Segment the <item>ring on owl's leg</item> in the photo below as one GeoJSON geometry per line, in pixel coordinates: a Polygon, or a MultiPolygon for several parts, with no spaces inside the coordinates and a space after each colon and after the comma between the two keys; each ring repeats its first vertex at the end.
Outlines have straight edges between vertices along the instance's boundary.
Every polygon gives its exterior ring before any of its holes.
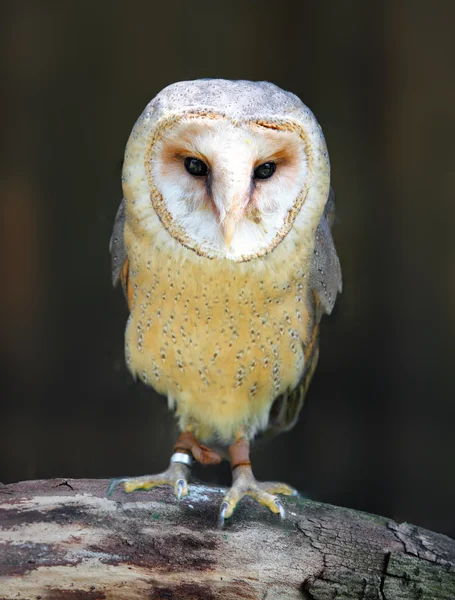
{"type": "Polygon", "coordinates": [[[294,489],[285,484],[276,482],[258,482],[253,475],[249,458],[249,442],[242,437],[229,447],[229,454],[231,462],[233,477],[233,482],[232,486],[224,498],[221,505],[219,515],[219,526],[222,527],[226,519],[231,516],[238,503],[245,495],[249,495],[260,503],[269,508],[273,512],[280,515],[281,518],[285,518],[285,512],[282,504],[275,494],[296,495],[297,493],[294,489]]]}

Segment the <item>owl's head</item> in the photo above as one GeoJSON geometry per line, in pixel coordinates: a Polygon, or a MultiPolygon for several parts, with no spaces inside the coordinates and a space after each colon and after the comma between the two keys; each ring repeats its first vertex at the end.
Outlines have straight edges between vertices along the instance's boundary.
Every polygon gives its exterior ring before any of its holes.
{"type": "Polygon", "coordinates": [[[321,216],[329,190],[329,162],[322,132],[314,116],[297,97],[269,83],[219,80],[198,80],[193,82],[181,82],[164,89],[147,107],[134,127],[126,148],[123,175],[123,185],[128,208],[146,232],[166,243],[163,233],[163,225],[170,243],[177,242],[203,256],[243,261],[262,256],[274,249],[300,221],[314,230],[321,216]]]}

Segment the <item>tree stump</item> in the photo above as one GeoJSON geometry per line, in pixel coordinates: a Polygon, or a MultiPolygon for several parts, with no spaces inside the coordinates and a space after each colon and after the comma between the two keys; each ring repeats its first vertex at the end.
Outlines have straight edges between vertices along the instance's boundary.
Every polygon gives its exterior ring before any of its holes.
{"type": "Polygon", "coordinates": [[[173,599],[221,600],[248,599],[364,600],[455,599],[455,542],[447,537],[405,523],[399,524],[386,518],[297,498],[284,498],[287,516],[284,522],[247,497],[222,531],[216,527],[218,509],[225,489],[192,484],[189,496],[178,504],[170,488],[158,488],[149,492],[137,492],[128,495],[119,490],[110,498],[106,497],[107,480],[46,480],[0,486],[0,598],[28,600],[173,599]]]}

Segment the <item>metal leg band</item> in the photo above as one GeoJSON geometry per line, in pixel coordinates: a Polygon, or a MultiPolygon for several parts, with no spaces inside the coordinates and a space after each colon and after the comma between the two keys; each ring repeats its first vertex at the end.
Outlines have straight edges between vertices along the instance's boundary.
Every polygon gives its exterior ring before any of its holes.
{"type": "Polygon", "coordinates": [[[189,454],[182,452],[175,452],[171,457],[170,462],[173,463],[182,463],[190,467],[192,467],[191,466],[193,462],[193,457],[189,454]]]}

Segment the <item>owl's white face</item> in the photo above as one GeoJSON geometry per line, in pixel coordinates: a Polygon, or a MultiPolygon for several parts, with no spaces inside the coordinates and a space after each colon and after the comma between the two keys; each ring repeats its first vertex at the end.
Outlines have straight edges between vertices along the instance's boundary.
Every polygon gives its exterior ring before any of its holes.
{"type": "Polygon", "coordinates": [[[172,236],[201,255],[212,257],[223,257],[237,261],[263,255],[273,249],[289,231],[303,202],[311,173],[311,158],[304,134],[297,128],[252,122],[239,124],[218,115],[184,115],[170,122],[150,144],[146,159],[152,202],[163,224],[172,236]]]}

